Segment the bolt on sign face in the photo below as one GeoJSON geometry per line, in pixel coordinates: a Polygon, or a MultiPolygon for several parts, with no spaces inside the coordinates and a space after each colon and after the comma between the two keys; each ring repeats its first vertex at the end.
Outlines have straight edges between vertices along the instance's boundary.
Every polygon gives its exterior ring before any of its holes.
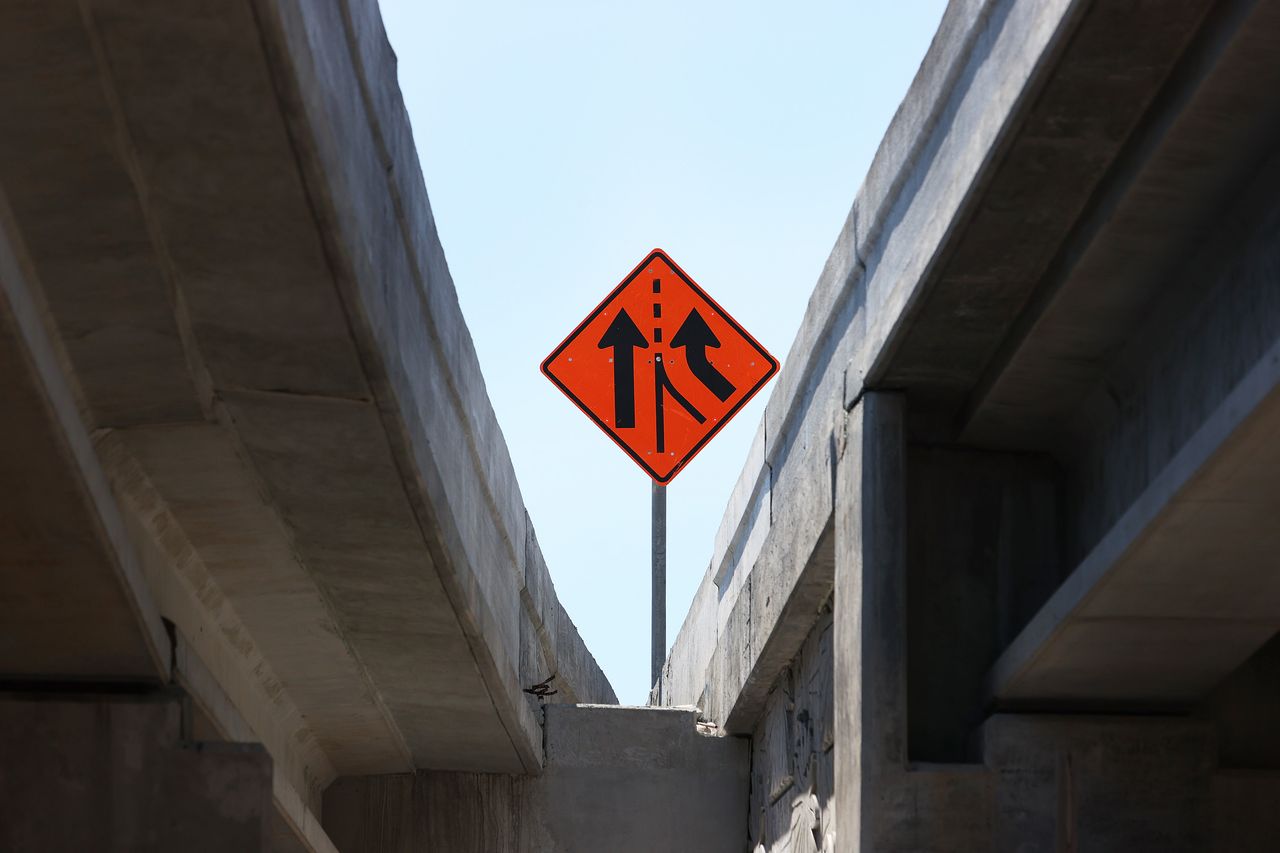
{"type": "Polygon", "coordinates": [[[667,484],[778,370],[778,362],[660,249],[654,249],[573,331],[542,363],[541,371],[658,483],[667,484]]]}

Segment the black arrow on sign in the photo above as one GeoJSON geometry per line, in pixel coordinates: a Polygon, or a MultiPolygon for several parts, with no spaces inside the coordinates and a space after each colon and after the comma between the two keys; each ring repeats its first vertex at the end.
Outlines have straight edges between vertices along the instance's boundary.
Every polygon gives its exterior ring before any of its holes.
{"type": "Polygon", "coordinates": [[[624,309],[614,319],[598,343],[600,349],[613,348],[615,412],[615,425],[618,429],[635,427],[634,352],[636,348],[648,348],[648,341],[624,309]]]}
{"type": "Polygon", "coordinates": [[[722,402],[727,400],[736,390],[735,386],[709,362],[706,353],[707,347],[716,348],[720,347],[720,342],[695,308],[690,313],[672,339],[670,345],[674,348],[685,347],[688,366],[691,372],[722,402]]]}
{"type": "Polygon", "coordinates": [[[667,392],[682,406],[697,423],[702,424],[707,419],[678,390],[670,380],[663,364],[661,353],[654,356],[655,368],[655,411],[656,433],[656,450],[660,453],[665,452],[665,410],[664,397],[667,392]]]}

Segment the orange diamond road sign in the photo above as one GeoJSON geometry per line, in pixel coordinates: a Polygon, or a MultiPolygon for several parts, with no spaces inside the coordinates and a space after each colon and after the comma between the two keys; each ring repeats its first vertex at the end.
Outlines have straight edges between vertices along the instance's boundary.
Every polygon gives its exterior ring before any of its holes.
{"type": "Polygon", "coordinates": [[[778,362],[660,249],[654,249],[568,336],[542,363],[541,371],[658,483],[667,484],[778,370],[778,362]]]}

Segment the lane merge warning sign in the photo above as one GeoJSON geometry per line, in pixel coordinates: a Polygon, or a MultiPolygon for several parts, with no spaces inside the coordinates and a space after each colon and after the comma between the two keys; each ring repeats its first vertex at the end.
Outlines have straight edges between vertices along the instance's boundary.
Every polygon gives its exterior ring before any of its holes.
{"type": "Polygon", "coordinates": [[[661,249],[654,249],[565,339],[540,365],[544,374],[658,483],[668,484],[778,370],[778,362],[661,249]]]}

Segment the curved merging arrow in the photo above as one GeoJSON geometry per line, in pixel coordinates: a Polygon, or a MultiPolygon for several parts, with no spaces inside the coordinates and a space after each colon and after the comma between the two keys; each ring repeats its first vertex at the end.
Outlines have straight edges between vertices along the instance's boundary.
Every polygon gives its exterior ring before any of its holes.
{"type": "Polygon", "coordinates": [[[648,349],[649,343],[624,308],[613,320],[598,343],[600,349],[613,348],[615,413],[615,425],[618,429],[635,427],[634,354],[635,348],[648,349]]]}
{"type": "Polygon", "coordinates": [[[694,407],[692,403],[680,393],[671,381],[663,364],[661,354],[657,354],[654,359],[655,365],[655,412],[656,434],[656,450],[660,453],[665,452],[665,409],[664,396],[668,393],[681,405],[698,424],[705,423],[706,417],[694,407]]]}
{"type": "Polygon", "coordinates": [[[672,339],[670,344],[673,348],[686,347],[686,358],[689,369],[720,401],[726,401],[737,388],[709,362],[706,353],[708,347],[717,348],[721,345],[718,339],[695,308],[690,313],[672,339]]]}

